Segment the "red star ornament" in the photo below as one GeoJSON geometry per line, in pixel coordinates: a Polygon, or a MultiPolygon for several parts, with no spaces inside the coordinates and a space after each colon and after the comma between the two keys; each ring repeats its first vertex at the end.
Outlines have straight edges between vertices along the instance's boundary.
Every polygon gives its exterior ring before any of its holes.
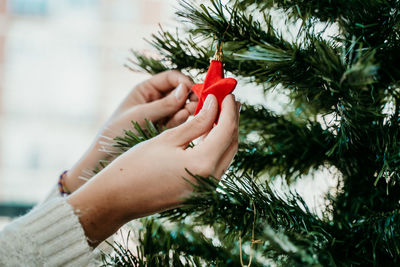
{"type": "Polygon", "coordinates": [[[192,87],[192,91],[196,94],[199,100],[196,108],[195,115],[200,112],[203,106],[205,99],[210,94],[214,94],[218,102],[218,113],[217,122],[221,109],[221,105],[224,98],[234,90],[237,84],[236,80],[232,78],[224,78],[224,71],[222,62],[217,60],[211,60],[210,66],[203,84],[196,84],[192,87]]]}

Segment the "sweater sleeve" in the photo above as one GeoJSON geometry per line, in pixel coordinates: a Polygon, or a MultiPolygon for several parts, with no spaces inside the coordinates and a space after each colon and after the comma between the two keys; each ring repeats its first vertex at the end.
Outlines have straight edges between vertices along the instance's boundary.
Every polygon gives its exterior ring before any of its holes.
{"type": "Polygon", "coordinates": [[[55,198],[61,197],[61,195],[58,189],[58,185],[56,185],[58,184],[54,185],[50,191],[42,201],[38,203],[40,204],[44,203],[55,198]]]}
{"type": "MultiPolygon", "coordinates": [[[[109,244],[110,244],[114,243],[115,237],[114,239],[114,235],[112,235],[106,239],[106,241],[101,242],[93,251],[94,256],[97,262],[101,262],[101,257],[103,253],[109,254],[112,253],[113,249],[109,244]]],[[[45,198],[40,202],[39,201],[39,205],[45,203],[54,199],[55,198],[60,198],[61,196],[60,192],[59,191],[58,186],[57,184],[52,187],[52,188],[45,198]]],[[[124,231],[128,232],[130,229],[126,230],[125,228],[124,231]]]]}
{"type": "Polygon", "coordinates": [[[0,233],[0,266],[89,266],[94,265],[94,254],[86,239],[83,229],[80,224],[78,217],[74,214],[73,209],[67,202],[65,198],[57,197],[49,200],[35,207],[32,211],[7,225],[0,233]]]}

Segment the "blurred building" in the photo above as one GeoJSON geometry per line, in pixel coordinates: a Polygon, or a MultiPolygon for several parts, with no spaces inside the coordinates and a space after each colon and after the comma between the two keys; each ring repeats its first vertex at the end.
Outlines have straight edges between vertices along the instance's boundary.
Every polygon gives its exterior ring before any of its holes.
{"type": "Polygon", "coordinates": [[[147,77],[143,74],[133,73],[123,67],[131,48],[139,50],[148,49],[149,45],[143,40],[158,29],[158,23],[172,25],[175,0],[0,0],[0,202],[33,203],[39,201],[56,182],[58,175],[78,160],[90,143],[101,125],[120,101],[133,86],[147,77]]]}

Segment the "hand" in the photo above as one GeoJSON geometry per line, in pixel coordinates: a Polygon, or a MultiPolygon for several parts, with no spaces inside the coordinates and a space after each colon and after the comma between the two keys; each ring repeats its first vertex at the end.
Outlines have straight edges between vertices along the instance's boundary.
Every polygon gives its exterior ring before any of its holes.
{"type": "Polygon", "coordinates": [[[100,160],[104,160],[113,156],[113,146],[107,145],[113,138],[124,135],[123,130],[132,129],[131,121],[137,122],[143,126],[146,119],[165,127],[170,128],[174,127],[184,122],[194,111],[197,104],[195,94],[191,98],[192,102],[186,103],[188,95],[193,84],[188,77],[177,71],[169,71],[156,75],[135,87],[123,101],[98,133],[92,144],[84,155],[68,172],[65,181],[67,188],[72,192],[85,183],[85,179],[90,178],[91,175],[83,175],[84,171],[91,173],[98,165],[100,160]]]}
{"type": "Polygon", "coordinates": [[[79,214],[80,221],[91,244],[95,246],[116,231],[124,224],[133,219],[178,206],[183,197],[192,192],[192,186],[182,178],[193,179],[186,171],[186,169],[195,174],[206,176],[212,175],[219,179],[228,167],[237,151],[238,141],[238,103],[235,103],[234,96],[230,94],[223,101],[218,125],[213,127],[218,111],[218,106],[215,96],[211,95],[208,96],[201,112],[192,120],[172,129],[166,131],[156,137],[145,142],[141,143],[119,157],[86,184],[68,198],[69,202],[79,214]],[[188,143],[203,135],[202,141],[193,148],[187,148],[188,143]]]}

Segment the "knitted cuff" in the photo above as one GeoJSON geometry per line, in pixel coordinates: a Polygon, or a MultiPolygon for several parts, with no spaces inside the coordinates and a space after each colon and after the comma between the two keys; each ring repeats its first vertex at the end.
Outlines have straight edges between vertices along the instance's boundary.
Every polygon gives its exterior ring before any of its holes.
{"type": "Polygon", "coordinates": [[[64,198],[55,198],[34,208],[31,212],[19,219],[24,233],[36,246],[40,257],[43,261],[43,266],[87,266],[93,263],[92,256],[93,258],[92,250],[88,244],[83,230],[77,216],[74,214],[73,209],[64,198]]]}

